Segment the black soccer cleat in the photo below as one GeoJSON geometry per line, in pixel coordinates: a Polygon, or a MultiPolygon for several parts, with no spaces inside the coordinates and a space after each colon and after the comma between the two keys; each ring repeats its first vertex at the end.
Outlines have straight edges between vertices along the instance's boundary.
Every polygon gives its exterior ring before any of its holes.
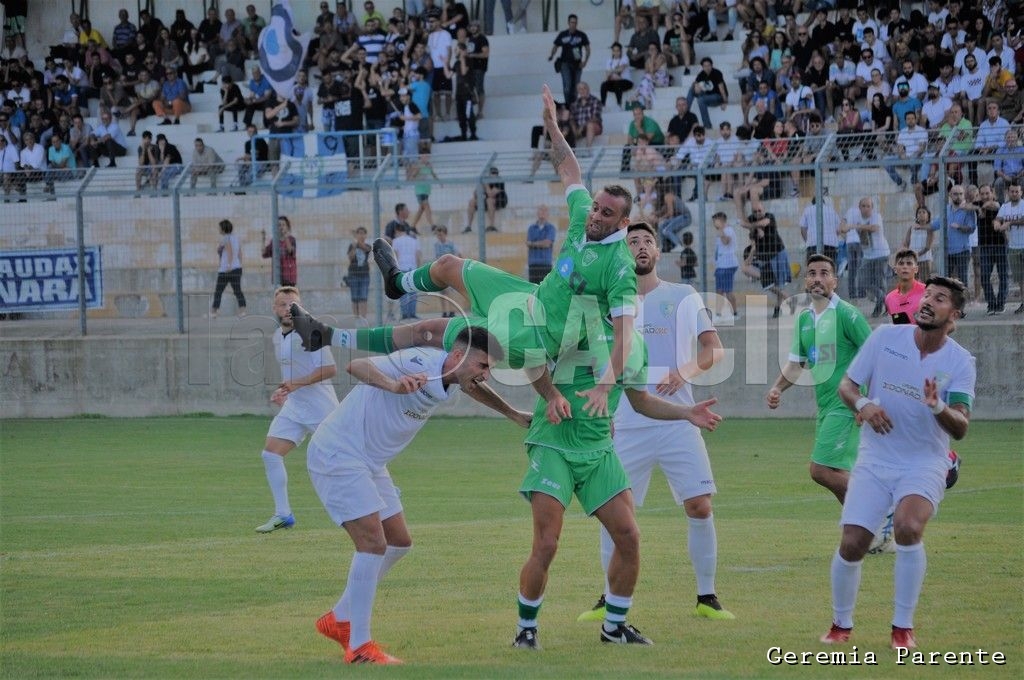
{"type": "Polygon", "coordinates": [[[534,627],[529,627],[521,630],[517,635],[512,644],[512,648],[523,648],[537,650],[541,649],[537,640],[537,629],[534,627]]]}
{"type": "Polygon", "coordinates": [[[323,347],[330,345],[333,337],[333,328],[318,320],[297,303],[292,303],[290,310],[294,329],[300,337],[303,348],[310,352],[317,351],[323,347]]]}
{"type": "Polygon", "coordinates": [[[372,242],[372,251],[374,260],[384,278],[384,291],[387,297],[394,300],[398,300],[406,294],[395,282],[395,278],[402,272],[398,267],[396,255],[390,243],[381,237],[372,242]]]}
{"type": "Polygon", "coordinates": [[[615,631],[608,633],[602,625],[600,636],[600,641],[606,643],[629,644],[654,645],[652,641],[641,634],[636,628],[631,625],[623,623],[619,623],[615,631]]]}

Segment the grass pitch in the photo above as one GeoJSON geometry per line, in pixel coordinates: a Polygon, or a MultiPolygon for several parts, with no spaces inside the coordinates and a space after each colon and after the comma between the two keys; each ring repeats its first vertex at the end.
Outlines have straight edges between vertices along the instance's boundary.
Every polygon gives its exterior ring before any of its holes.
{"type": "Polygon", "coordinates": [[[892,554],[866,558],[854,639],[862,662],[869,650],[877,655],[878,666],[771,665],[765,656],[772,646],[795,652],[824,651],[817,638],[830,624],[828,565],[838,539],[838,504],[807,478],[812,421],[730,421],[707,439],[720,492],[714,501],[719,547],[718,594],[738,620],[718,623],[693,617],[694,579],[686,553],[685,519],[658,477],[640,514],[644,563],[630,620],[657,643],[652,649],[616,648],[598,643],[597,625],[574,622],[601,592],[596,523],[571,506],[540,618],[541,653],[512,650],[518,571],[529,550],[531,531],[528,506],[515,493],[526,463],[519,430],[505,421],[435,418],[391,468],[400,488],[416,547],[385,579],[377,596],[373,634],[408,665],[388,669],[344,666],[336,644],[316,634],[312,622],[332,605],[343,588],[352,546],[344,532],[331,525],[307,482],[303,446],[287,458],[296,528],[260,536],[252,530],[273,513],[259,455],[269,421],[263,417],[0,421],[0,674],[4,677],[211,677],[604,678],[666,677],[1019,678],[1024,674],[1023,436],[1021,423],[976,422],[957,448],[965,460],[960,478],[927,530],[928,573],[916,620],[922,651],[1004,653],[1004,666],[900,666],[887,646],[892,604],[892,554]]]}

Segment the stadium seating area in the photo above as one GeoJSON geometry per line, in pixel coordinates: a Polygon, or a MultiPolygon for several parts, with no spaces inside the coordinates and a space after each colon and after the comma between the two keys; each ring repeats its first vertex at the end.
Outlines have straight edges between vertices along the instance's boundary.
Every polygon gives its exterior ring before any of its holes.
{"type": "MultiPolygon", "coordinates": [[[[464,254],[480,257],[483,247],[490,262],[515,273],[525,272],[524,236],[539,203],[552,205],[555,224],[566,226],[560,191],[545,163],[534,182],[529,178],[531,129],[539,122],[541,83],[547,83],[560,96],[560,79],[546,59],[556,32],[539,32],[539,17],[530,14],[531,32],[491,35],[485,116],[477,123],[480,140],[434,144],[432,163],[441,179],[431,196],[435,223],[446,225],[464,254]],[[508,183],[509,205],[499,216],[501,232],[482,235],[475,221],[473,235],[458,235],[466,225],[466,204],[479,177],[491,165],[499,166],[508,183]]],[[[128,153],[115,168],[98,170],[86,194],[104,192],[114,201],[85,200],[91,240],[104,244],[110,296],[124,301],[108,305],[105,313],[116,316],[167,315],[173,298],[173,252],[168,239],[174,219],[171,199],[133,195],[136,137],[130,137],[128,153]]],[[[192,110],[176,125],[161,126],[154,116],[140,121],[137,132],[165,133],[188,163],[194,138],[201,137],[229,166],[214,195],[207,195],[206,180],[199,180],[200,195],[190,196],[182,203],[185,292],[208,292],[211,286],[217,220],[226,215],[239,224],[246,254],[245,289],[264,292],[270,288],[270,264],[257,258],[260,230],[269,227],[268,187],[232,188],[233,162],[242,153],[245,132],[217,132],[218,87],[207,84],[204,92],[191,94],[192,110]]],[[[315,200],[282,199],[278,212],[291,215],[299,245],[300,285],[339,314],[337,286],[343,275],[342,256],[355,226],[382,227],[392,216],[392,206],[401,200],[416,208],[411,187],[396,170],[394,180],[371,191],[349,191],[341,197],[315,200]],[[381,198],[376,206],[369,199],[371,195],[381,198]]],[[[899,192],[880,168],[860,168],[820,177],[840,214],[863,194],[872,194],[886,222],[890,243],[898,243],[915,208],[914,194],[899,192]]],[[[604,129],[593,149],[579,154],[595,185],[618,179],[620,153],[632,115],[610,100],[603,113],[604,129]]],[[[744,31],[738,30],[734,39],[695,43],[696,63],[708,56],[725,76],[732,97],[726,109],[710,108],[713,137],[720,122],[729,120],[735,130],[743,121],[735,72],[740,68],[744,31]]],[[[597,94],[613,38],[611,2],[602,7],[572,2],[593,50],[582,78],[597,94]]],[[[801,213],[814,192],[810,179],[766,205],[777,217],[781,232],[792,253],[803,250],[798,225],[801,213]]],[[[699,68],[688,75],[679,67],[670,69],[674,84],[657,89],[647,114],[665,128],[675,112],[675,99],[686,95],[699,68]]],[[[62,199],[49,227],[29,238],[2,239],[4,247],[31,245],[35,242],[73,241],[72,216],[75,207],[62,199]]],[[[739,218],[732,202],[714,202],[720,191],[713,185],[705,204],[689,203],[692,213],[725,211],[733,222],[739,218]]],[[[66,6],[42,2],[45,18],[30,17],[30,28],[65,24],[66,6]]],[[[42,56],[55,31],[47,28],[46,35],[28,35],[29,55],[42,56]]],[[[435,122],[435,141],[458,134],[458,124],[453,120],[435,122]]],[[[677,279],[673,257],[665,256],[661,265],[666,278],[677,279]]],[[[713,241],[697,244],[713,267],[713,241]]],[[[12,204],[10,214],[28,214],[34,204],[12,204]]],[[[116,19],[109,17],[109,26],[94,15],[96,26],[107,36],[116,19]]],[[[736,281],[746,292],[760,292],[755,283],[736,281]]],[[[89,101],[92,121],[98,114],[98,100],[89,101]]],[[[432,257],[432,238],[424,242],[424,256],[432,257]]],[[[378,2],[386,17],[394,2],[378,2]]],[[[620,42],[627,42],[632,31],[624,30],[620,42]]],[[[723,39],[728,30],[724,24],[718,32],[723,39]]],[[[562,24],[569,3],[562,3],[562,24]]],[[[174,18],[158,14],[167,24],[174,18]]]]}

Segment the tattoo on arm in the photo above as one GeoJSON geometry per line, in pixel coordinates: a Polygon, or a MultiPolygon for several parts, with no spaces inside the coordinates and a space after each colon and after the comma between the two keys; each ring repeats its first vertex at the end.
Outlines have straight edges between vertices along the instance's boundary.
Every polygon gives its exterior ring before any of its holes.
{"type": "Polygon", "coordinates": [[[559,142],[553,140],[552,147],[550,151],[550,158],[552,165],[557,172],[562,163],[567,159],[571,151],[569,148],[567,143],[563,140],[559,142]]]}

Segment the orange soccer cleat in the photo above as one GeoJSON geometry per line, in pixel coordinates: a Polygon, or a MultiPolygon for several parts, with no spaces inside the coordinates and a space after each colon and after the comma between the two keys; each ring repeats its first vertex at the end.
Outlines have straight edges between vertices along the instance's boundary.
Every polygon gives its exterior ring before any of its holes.
{"type": "Polygon", "coordinates": [[[852,628],[843,628],[834,623],[833,623],[828,633],[820,637],[820,642],[827,644],[843,644],[848,642],[852,632],[852,628]]]}
{"type": "Polygon", "coordinates": [[[403,664],[401,660],[384,652],[378,644],[371,640],[362,645],[356,649],[347,651],[345,655],[345,662],[352,664],[360,663],[385,664],[403,664]]]}
{"type": "Polygon", "coordinates": [[[349,650],[350,628],[350,623],[347,621],[338,622],[333,611],[329,611],[316,621],[316,627],[319,633],[338,642],[347,654],[349,650]]]}
{"type": "Polygon", "coordinates": [[[917,647],[916,639],[912,628],[903,628],[892,625],[891,640],[891,645],[892,649],[904,648],[905,649],[913,649],[917,647]]]}

